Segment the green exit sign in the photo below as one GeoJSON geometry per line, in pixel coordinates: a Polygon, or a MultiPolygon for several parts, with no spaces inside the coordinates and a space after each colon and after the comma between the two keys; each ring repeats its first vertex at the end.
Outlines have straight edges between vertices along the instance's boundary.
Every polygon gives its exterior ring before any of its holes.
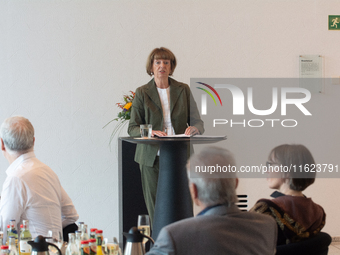
{"type": "Polygon", "coordinates": [[[340,15],[329,15],[328,18],[328,29],[331,30],[340,30],[340,15]]]}

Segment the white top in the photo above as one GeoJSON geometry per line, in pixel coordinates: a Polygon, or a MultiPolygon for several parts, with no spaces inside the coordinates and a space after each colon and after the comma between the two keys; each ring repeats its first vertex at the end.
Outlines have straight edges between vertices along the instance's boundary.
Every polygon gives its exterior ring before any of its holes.
{"type": "Polygon", "coordinates": [[[160,100],[162,105],[163,115],[163,125],[164,129],[163,132],[166,128],[168,136],[169,135],[174,135],[175,133],[174,129],[171,122],[170,105],[170,85],[169,87],[165,89],[157,88],[160,100]]]}
{"type": "Polygon", "coordinates": [[[7,238],[6,230],[10,220],[15,219],[18,226],[25,220],[29,220],[29,229],[33,238],[39,235],[46,236],[50,229],[54,232],[61,231],[62,234],[62,228],[77,221],[79,216],[70,198],[62,187],[57,175],[46,165],[39,161],[35,156],[34,152],[30,152],[20,156],[10,165],[6,171],[7,177],[3,185],[1,196],[0,208],[1,226],[4,233],[4,242],[7,238]]]}

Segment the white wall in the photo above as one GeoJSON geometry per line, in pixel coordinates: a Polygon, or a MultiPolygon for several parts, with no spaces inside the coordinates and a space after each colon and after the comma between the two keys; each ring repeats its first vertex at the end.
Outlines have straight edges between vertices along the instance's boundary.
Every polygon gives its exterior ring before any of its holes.
{"type": "MultiPolygon", "coordinates": [[[[164,46],[170,48],[179,60],[174,77],[180,81],[189,83],[191,77],[298,77],[298,56],[302,54],[321,54],[324,58],[325,65],[324,76],[340,75],[339,31],[327,31],[328,15],[334,15],[340,3],[336,0],[320,1],[301,0],[213,1],[177,1],[69,0],[1,0],[0,5],[0,121],[11,115],[23,115],[31,120],[36,130],[36,153],[39,159],[51,166],[58,175],[64,187],[73,200],[81,218],[92,227],[102,228],[106,237],[118,236],[118,163],[116,149],[109,150],[108,141],[113,126],[106,129],[101,128],[118,113],[115,102],[120,102],[123,94],[135,89],[149,80],[144,68],[147,56],[154,47],[164,46]]],[[[325,229],[332,235],[340,235],[337,214],[340,205],[336,199],[340,181],[336,180],[319,180],[306,194],[325,207],[328,219],[325,229]]],[[[243,187],[253,189],[253,196],[262,197],[270,193],[263,180],[254,181],[244,180],[243,187]]],[[[0,184],[4,181],[7,162],[0,156],[0,184]]],[[[334,133],[334,139],[339,139],[339,135],[334,133]]]]}

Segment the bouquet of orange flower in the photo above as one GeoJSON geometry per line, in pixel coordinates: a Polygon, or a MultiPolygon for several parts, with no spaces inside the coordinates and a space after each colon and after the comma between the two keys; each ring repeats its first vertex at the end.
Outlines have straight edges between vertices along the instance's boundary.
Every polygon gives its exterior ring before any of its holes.
{"type": "Polygon", "coordinates": [[[124,98],[124,102],[122,103],[118,103],[116,104],[121,110],[118,114],[117,118],[114,119],[107,123],[104,127],[104,128],[112,122],[117,121],[119,121],[118,122],[113,131],[110,138],[110,145],[112,141],[117,132],[127,123],[130,119],[131,110],[132,102],[135,96],[135,92],[131,91],[130,90],[130,95],[124,95],[123,100],[124,98]]]}

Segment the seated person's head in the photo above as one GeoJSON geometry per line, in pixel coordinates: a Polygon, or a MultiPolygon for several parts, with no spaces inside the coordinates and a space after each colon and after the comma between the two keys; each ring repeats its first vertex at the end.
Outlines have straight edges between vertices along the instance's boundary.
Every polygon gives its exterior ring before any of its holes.
{"type": "Polygon", "coordinates": [[[314,183],[315,177],[315,172],[307,171],[300,171],[301,168],[307,167],[310,169],[315,166],[315,162],[311,153],[305,146],[301,145],[291,145],[285,144],[275,147],[270,153],[268,159],[267,166],[278,170],[269,173],[268,184],[270,188],[275,189],[280,189],[282,184],[285,184],[290,189],[294,191],[301,191],[305,190],[308,186],[314,183]]]}
{"type": "Polygon", "coordinates": [[[205,147],[200,153],[192,155],[188,163],[187,168],[190,192],[193,200],[195,204],[204,207],[219,204],[225,204],[229,206],[237,202],[236,188],[238,184],[238,180],[235,173],[215,173],[211,174],[206,172],[201,172],[211,167],[221,167],[220,170],[224,167],[231,167],[236,165],[234,158],[228,150],[217,147],[205,147]],[[200,169],[201,173],[197,170],[200,169]]]}
{"type": "Polygon", "coordinates": [[[34,142],[34,129],[30,121],[23,117],[19,116],[15,116],[6,119],[2,124],[0,128],[0,133],[2,149],[3,151],[5,150],[10,154],[22,154],[33,150],[34,142]]]}

